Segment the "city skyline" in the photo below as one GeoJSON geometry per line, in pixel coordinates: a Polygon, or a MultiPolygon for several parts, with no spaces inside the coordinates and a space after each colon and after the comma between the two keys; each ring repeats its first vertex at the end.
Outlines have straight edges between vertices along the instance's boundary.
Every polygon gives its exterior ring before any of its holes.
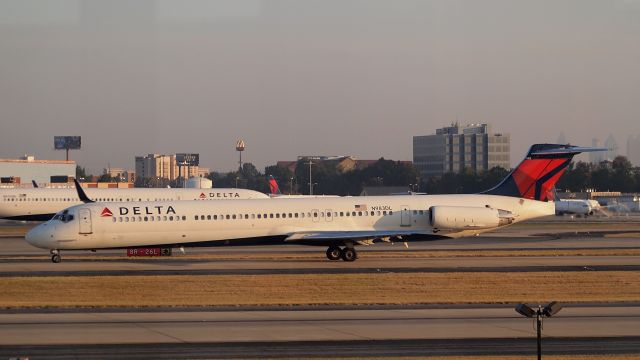
{"type": "Polygon", "coordinates": [[[64,152],[53,152],[53,135],[82,135],[84,150],[71,152],[71,158],[95,173],[110,164],[131,169],[135,154],[192,152],[201,154],[203,166],[224,171],[236,169],[235,140],[242,138],[248,144],[242,158],[259,168],[301,154],[349,154],[364,159],[383,157],[396,160],[412,160],[412,137],[452,123],[488,123],[512,136],[511,157],[513,166],[534,142],[553,142],[561,131],[571,143],[590,146],[593,136],[613,134],[623,151],[627,134],[640,134],[640,112],[635,101],[640,90],[640,2],[627,0],[512,3],[508,1],[414,1],[396,2],[374,1],[222,1],[216,2],[147,0],[106,2],[67,0],[51,3],[28,0],[0,0],[0,103],[5,130],[0,142],[0,158],[16,158],[27,153],[42,159],[63,159],[64,152]]]}

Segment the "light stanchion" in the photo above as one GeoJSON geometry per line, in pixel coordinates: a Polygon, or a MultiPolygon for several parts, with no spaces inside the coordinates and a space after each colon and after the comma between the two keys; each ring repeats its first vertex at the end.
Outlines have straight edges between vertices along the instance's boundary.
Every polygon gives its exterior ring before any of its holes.
{"type": "Polygon", "coordinates": [[[518,313],[525,317],[530,318],[536,318],[537,346],[537,350],[538,360],[541,360],[542,356],[542,340],[541,335],[543,320],[544,317],[550,317],[554,315],[560,311],[562,307],[558,302],[554,301],[544,306],[540,305],[536,308],[529,307],[528,305],[522,303],[516,306],[515,309],[518,313]]]}

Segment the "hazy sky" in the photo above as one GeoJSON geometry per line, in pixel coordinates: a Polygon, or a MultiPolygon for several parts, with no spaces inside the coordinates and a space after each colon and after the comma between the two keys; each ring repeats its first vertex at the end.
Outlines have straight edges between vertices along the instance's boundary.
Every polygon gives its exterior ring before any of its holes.
{"type": "Polygon", "coordinates": [[[412,159],[412,136],[434,133],[435,128],[451,123],[490,122],[495,130],[512,134],[512,164],[518,161],[532,142],[555,142],[562,131],[569,142],[590,145],[594,135],[604,140],[611,132],[624,152],[627,135],[640,133],[640,0],[516,1],[428,1],[322,0],[316,1],[98,0],[0,0],[0,158],[13,158],[28,152],[40,158],[64,158],[64,152],[53,152],[53,135],[82,135],[84,148],[71,157],[95,172],[107,166],[133,168],[135,155],[150,153],[198,152],[203,166],[230,171],[236,164],[235,139],[244,138],[248,146],[242,158],[260,167],[305,154],[332,155],[351,154],[363,159],[382,157],[400,160],[412,159]]]}

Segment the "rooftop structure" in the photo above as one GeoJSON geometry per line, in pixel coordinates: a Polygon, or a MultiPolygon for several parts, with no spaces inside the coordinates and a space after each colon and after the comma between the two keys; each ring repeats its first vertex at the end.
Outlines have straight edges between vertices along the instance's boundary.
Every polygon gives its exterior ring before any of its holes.
{"type": "Polygon", "coordinates": [[[31,184],[33,180],[40,185],[45,186],[53,182],[58,182],[62,179],[67,179],[75,177],[76,165],[75,161],[55,160],[38,160],[32,155],[26,155],[18,159],[0,159],[0,184],[3,186],[20,186],[20,184],[31,184]]]}

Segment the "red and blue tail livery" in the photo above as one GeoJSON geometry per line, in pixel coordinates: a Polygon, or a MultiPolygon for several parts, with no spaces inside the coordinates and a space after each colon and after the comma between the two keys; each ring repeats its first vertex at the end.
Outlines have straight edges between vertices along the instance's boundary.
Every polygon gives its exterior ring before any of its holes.
{"type": "Polygon", "coordinates": [[[273,195],[280,195],[281,193],[277,182],[275,178],[271,175],[269,176],[269,180],[270,194],[273,195]]]}
{"type": "Polygon", "coordinates": [[[570,145],[552,144],[536,144],[531,147],[524,160],[499,184],[495,187],[485,192],[485,194],[517,197],[534,200],[545,201],[553,200],[553,195],[552,190],[560,177],[570,163],[574,156],[582,152],[601,151],[606,149],[579,147],[570,145]]]}

